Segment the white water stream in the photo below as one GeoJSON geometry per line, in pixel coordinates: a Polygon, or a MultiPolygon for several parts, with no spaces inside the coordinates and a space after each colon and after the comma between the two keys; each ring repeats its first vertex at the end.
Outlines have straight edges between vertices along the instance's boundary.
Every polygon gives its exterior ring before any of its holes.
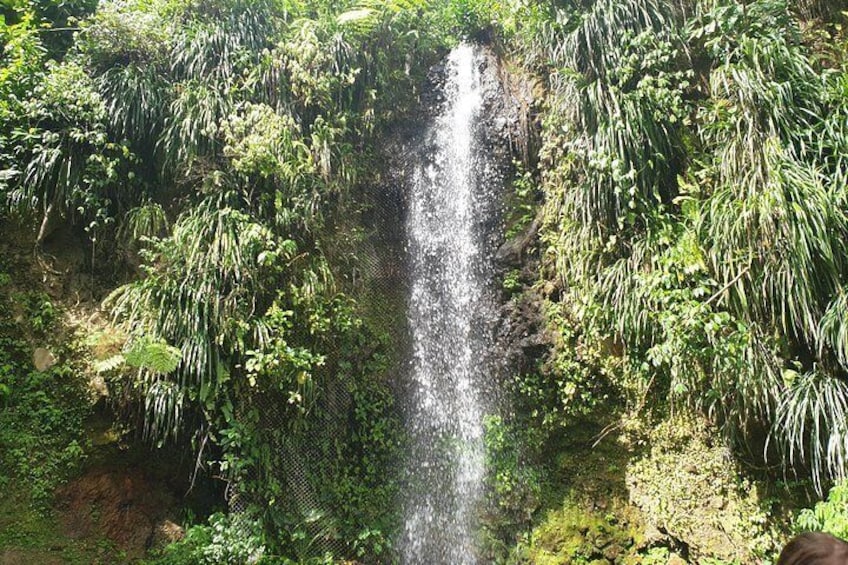
{"type": "Polygon", "coordinates": [[[486,160],[475,139],[483,106],[483,88],[480,74],[481,58],[478,48],[463,44],[452,51],[447,60],[443,105],[428,133],[427,152],[414,176],[406,229],[411,261],[412,288],[409,309],[413,353],[411,370],[413,383],[412,406],[407,420],[413,445],[407,471],[410,485],[405,508],[405,524],[400,548],[404,564],[462,565],[478,563],[474,549],[477,508],[481,498],[485,469],[482,420],[484,411],[485,368],[488,342],[486,322],[493,307],[485,289],[492,276],[484,226],[491,213],[493,194],[484,181],[486,160]]]}

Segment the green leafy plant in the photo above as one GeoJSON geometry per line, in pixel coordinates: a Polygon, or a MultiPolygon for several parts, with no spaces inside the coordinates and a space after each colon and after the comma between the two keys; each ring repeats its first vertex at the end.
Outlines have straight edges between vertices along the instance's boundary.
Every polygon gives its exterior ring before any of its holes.
{"type": "Polygon", "coordinates": [[[848,486],[844,482],[833,485],[830,490],[826,500],[816,503],[814,507],[802,510],[794,522],[794,527],[797,532],[810,531],[822,531],[843,539],[848,538],[848,486]]]}

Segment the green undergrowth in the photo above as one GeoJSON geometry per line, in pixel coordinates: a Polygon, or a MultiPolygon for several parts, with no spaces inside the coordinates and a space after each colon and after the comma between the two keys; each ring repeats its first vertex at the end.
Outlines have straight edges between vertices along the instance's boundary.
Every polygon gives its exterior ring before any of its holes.
{"type": "Polygon", "coordinates": [[[18,291],[11,277],[0,272],[0,383],[0,461],[3,470],[0,476],[0,485],[5,486],[14,481],[30,493],[29,505],[42,509],[49,505],[54,489],[78,469],[84,460],[89,447],[85,435],[84,422],[91,409],[79,360],[83,354],[81,346],[71,339],[63,343],[53,343],[60,330],[59,309],[40,291],[18,291]],[[49,349],[56,363],[42,372],[33,366],[33,353],[37,345],[49,349]]]}
{"type": "Polygon", "coordinates": [[[55,490],[80,471],[91,449],[85,423],[92,410],[82,371],[83,348],[74,337],[67,337],[61,321],[61,309],[48,296],[26,281],[13,279],[5,262],[0,262],[0,487],[5,495],[0,498],[0,560],[4,563],[114,563],[117,555],[109,542],[89,539],[70,539],[63,533],[53,506],[55,490]],[[33,352],[38,346],[48,349],[55,358],[55,364],[41,372],[33,366],[33,352]]]}
{"type": "Polygon", "coordinates": [[[813,531],[822,531],[844,539],[848,539],[848,482],[843,481],[834,485],[831,489],[826,500],[818,502],[811,508],[804,509],[799,513],[794,522],[794,528],[796,532],[813,531]]]}
{"type": "Polygon", "coordinates": [[[486,442],[490,474],[489,485],[493,504],[487,516],[484,544],[493,563],[616,563],[636,555],[642,541],[644,528],[638,511],[629,504],[626,483],[627,464],[639,451],[640,447],[617,441],[617,434],[605,435],[605,425],[616,417],[603,409],[592,413],[573,417],[568,425],[541,427],[539,423],[507,423],[500,418],[489,418],[486,428],[486,442]]]}

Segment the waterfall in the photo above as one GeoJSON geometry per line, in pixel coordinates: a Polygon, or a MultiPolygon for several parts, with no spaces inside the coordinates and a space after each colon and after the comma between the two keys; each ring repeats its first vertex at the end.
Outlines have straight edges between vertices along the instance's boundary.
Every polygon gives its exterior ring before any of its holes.
{"type": "Polygon", "coordinates": [[[446,62],[443,104],[429,129],[412,183],[406,230],[411,266],[411,288],[409,318],[412,339],[411,380],[411,402],[407,418],[412,444],[407,470],[409,486],[404,509],[405,522],[400,548],[405,565],[430,564],[460,565],[476,563],[474,544],[477,508],[481,499],[485,469],[482,420],[485,404],[485,371],[488,340],[488,322],[494,309],[490,286],[493,277],[487,230],[493,211],[494,190],[484,179],[490,178],[485,151],[479,150],[480,121],[484,98],[480,49],[464,43],[452,51],[446,62]]]}

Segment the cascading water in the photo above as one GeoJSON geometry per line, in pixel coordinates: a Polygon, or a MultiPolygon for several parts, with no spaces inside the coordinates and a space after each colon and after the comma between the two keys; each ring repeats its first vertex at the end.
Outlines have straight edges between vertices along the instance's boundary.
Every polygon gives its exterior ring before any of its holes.
{"type": "Polygon", "coordinates": [[[404,564],[476,564],[474,548],[475,518],[482,493],[485,466],[482,417],[485,405],[485,371],[488,343],[488,324],[494,308],[489,284],[493,277],[486,229],[493,211],[494,190],[484,179],[490,178],[488,161],[478,142],[484,98],[483,82],[480,70],[482,58],[479,48],[464,44],[454,49],[447,59],[443,103],[428,133],[412,185],[406,231],[411,264],[411,290],[409,313],[412,342],[411,380],[413,389],[408,418],[413,447],[407,469],[409,489],[405,503],[405,522],[401,548],[404,564]]]}

